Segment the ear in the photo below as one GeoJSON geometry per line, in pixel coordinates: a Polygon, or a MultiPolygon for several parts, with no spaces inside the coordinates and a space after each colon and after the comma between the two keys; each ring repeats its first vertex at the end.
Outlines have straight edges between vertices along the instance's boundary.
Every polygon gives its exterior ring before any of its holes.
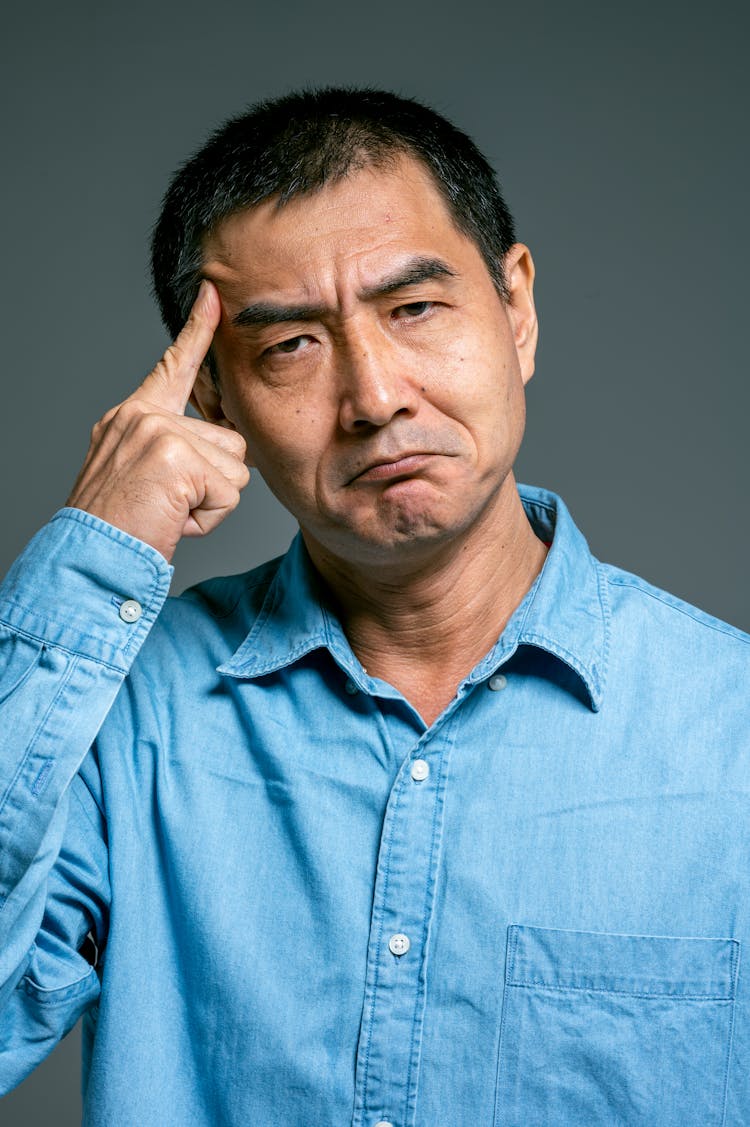
{"type": "Polygon", "coordinates": [[[504,265],[508,296],[506,307],[512,328],[524,385],[529,381],[534,372],[535,354],[538,338],[538,325],[533,294],[535,268],[529,249],[524,244],[515,243],[506,254],[504,265]]]}

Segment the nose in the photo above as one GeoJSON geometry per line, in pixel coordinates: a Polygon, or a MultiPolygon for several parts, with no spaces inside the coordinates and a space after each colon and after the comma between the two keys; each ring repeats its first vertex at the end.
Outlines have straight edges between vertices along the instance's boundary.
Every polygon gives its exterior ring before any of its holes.
{"type": "Polygon", "coordinates": [[[339,414],[341,426],[348,434],[385,426],[398,414],[415,415],[418,408],[419,399],[416,379],[406,369],[403,355],[387,341],[360,337],[349,342],[340,361],[340,394],[339,414]]]}

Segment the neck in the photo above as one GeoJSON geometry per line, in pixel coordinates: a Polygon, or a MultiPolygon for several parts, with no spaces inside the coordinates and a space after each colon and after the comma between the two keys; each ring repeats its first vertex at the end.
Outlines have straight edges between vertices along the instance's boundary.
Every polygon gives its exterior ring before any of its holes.
{"type": "Polygon", "coordinates": [[[446,546],[435,549],[427,558],[413,560],[402,550],[396,564],[364,565],[329,554],[316,540],[304,536],[314,564],[331,592],[350,644],[369,675],[388,681],[406,697],[429,725],[454,697],[458,684],[496,643],[507,622],[535,580],[546,558],[546,547],[536,538],[523,509],[513,479],[508,480],[491,512],[446,546]]]}

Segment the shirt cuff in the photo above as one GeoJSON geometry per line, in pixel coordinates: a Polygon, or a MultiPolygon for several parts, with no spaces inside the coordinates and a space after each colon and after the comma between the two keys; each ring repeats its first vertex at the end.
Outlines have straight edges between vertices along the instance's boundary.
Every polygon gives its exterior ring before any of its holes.
{"type": "Polygon", "coordinates": [[[82,510],[64,507],[36,534],[13,565],[0,589],[0,621],[21,633],[127,672],[167,597],[173,569],[156,549],[82,510]]]}

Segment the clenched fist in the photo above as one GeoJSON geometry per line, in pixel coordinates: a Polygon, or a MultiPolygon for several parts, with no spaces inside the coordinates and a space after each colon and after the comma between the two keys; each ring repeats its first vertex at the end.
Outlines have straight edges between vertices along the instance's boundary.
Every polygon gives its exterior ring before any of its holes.
{"type": "Polygon", "coordinates": [[[201,536],[213,530],[238,504],[241,490],[249,480],[243,437],[227,427],[184,416],[196,377],[208,350],[221,315],[220,297],[211,282],[204,281],[183,330],[142,384],[127,400],[108,412],[93,428],[90,449],[67,504],[88,512],[155,547],[169,562],[182,536],[201,536]]]}

